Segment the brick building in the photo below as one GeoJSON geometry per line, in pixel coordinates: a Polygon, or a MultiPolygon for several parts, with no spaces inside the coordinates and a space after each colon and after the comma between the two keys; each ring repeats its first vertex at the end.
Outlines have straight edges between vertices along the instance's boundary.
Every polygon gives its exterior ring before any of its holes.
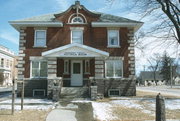
{"type": "Polygon", "coordinates": [[[135,32],[142,26],[142,22],[132,20],[116,16],[103,13],[89,11],[77,0],[74,5],[72,5],[65,11],[61,13],[44,15],[15,21],[10,21],[10,23],[16,30],[20,32],[19,62],[19,67],[18,78],[20,80],[25,78],[25,96],[33,96],[33,89],[41,89],[45,90],[45,93],[48,97],[51,93],[52,87],[52,79],[55,78],[61,77],[63,81],[63,87],[87,87],[91,85],[88,79],[92,76],[98,87],[98,93],[108,95],[108,92],[114,89],[119,92],[114,92],[119,95],[135,95],[135,81],[133,80],[135,73],[134,41],[133,38],[135,32]]]}

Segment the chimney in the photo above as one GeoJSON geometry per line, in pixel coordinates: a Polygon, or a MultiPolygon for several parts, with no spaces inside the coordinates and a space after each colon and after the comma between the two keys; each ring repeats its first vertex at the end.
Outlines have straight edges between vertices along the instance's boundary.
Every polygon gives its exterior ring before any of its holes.
{"type": "Polygon", "coordinates": [[[79,5],[78,6],[80,5],[80,1],[76,0],[78,1],[75,1],[75,5],[79,5]]]}

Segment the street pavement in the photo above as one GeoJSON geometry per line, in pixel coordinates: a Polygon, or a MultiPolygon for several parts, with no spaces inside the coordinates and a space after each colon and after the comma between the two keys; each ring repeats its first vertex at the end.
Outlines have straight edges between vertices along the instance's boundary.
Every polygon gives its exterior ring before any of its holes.
{"type": "Polygon", "coordinates": [[[137,91],[140,91],[153,92],[164,94],[174,96],[180,96],[180,86],[172,86],[172,89],[170,86],[166,86],[165,85],[161,86],[138,86],[136,87],[137,91]]]}

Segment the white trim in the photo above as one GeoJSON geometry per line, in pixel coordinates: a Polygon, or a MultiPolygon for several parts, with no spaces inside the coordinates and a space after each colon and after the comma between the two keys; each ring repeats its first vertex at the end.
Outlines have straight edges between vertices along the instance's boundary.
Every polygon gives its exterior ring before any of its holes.
{"type": "Polygon", "coordinates": [[[47,34],[46,30],[42,29],[36,29],[34,32],[34,46],[32,47],[46,47],[47,41],[47,34]],[[43,39],[44,43],[43,44],[45,45],[38,46],[36,45],[37,41],[36,34],[37,36],[37,32],[44,32],[45,36],[44,40],[45,39],[44,41],[43,39]]]}
{"type": "Polygon", "coordinates": [[[70,28],[71,30],[71,43],[73,43],[72,37],[73,39],[72,35],[73,31],[77,31],[81,32],[81,36],[82,36],[80,45],[81,44],[83,44],[83,31],[84,27],[83,29],[79,27],[77,27],[73,28],[74,29],[70,28]],[[80,28],[80,29],[79,30],[79,28],[80,28]]]}
{"type": "Polygon", "coordinates": [[[84,22],[83,18],[79,16],[76,16],[71,19],[71,23],[75,24],[84,23],[84,22]],[[74,18],[75,19],[78,18],[83,22],[74,22],[74,18]]]}
{"type": "Polygon", "coordinates": [[[85,65],[84,63],[85,67],[84,73],[86,74],[90,74],[90,60],[85,60],[85,65]],[[87,66],[86,68],[86,64],[87,62],[89,67],[88,72],[86,70],[87,66]]]}
{"type": "MultiPolygon", "coordinates": [[[[74,13],[72,14],[71,15],[68,19],[68,23],[71,24],[69,23],[74,24],[83,24],[81,23],[71,23],[71,18],[78,13],[74,13]]],[[[78,14],[82,16],[84,20],[84,23],[87,23],[87,19],[86,18],[83,14],[79,13],[78,14]]]]}
{"type": "Polygon", "coordinates": [[[120,47],[120,39],[119,34],[120,36],[119,31],[120,30],[114,29],[108,29],[107,33],[108,35],[108,46],[106,47],[111,47],[115,48],[116,47],[120,47]],[[110,45],[110,38],[109,40],[110,36],[109,38],[110,32],[112,32],[112,31],[117,33],[117,41],[118,41],[117,45],[110,45]]]}
{"type": "Polygon", "coordinates": [[[85,49],[93,52],[101,54],[103,56],[109,56],[109,53],[104,51],[99,50],[88,46],[76,43],[71,43],[73,44],[70,44],[60,47],[53,49],[48,51],[42,52],[42,56],[46,56],[47,58],[47,56],[53,54],[51,53],[55,53],[59,51],[60,51],[73,47],[77,47],[85,49]]]}
{"type": "Polygon", "coordinates": [[[93,22],[91,23],[92,27],[133,27],[135,30],[136,32],[143,24],[144,23],[140,23],[126,22],[93,22]]]}
{"type": "Polygon", "coordinates": [[[64,73],[62,74],[69,74],[69,60],[64,60],[64,73]],[[65,68],[65,67],[67,61],[67,72],[65,68]]]}
{"type": "Polygon", "coordinates": [[[32,21],[34,22],[26,21],[21,21],[23,22],[15,21],[9,21],[10,25],[12,25],[16,30],[20,31],[20,28],[23,27],[63,27],[63,23],[61,22],[49,22],[37,21],[39,22],[35,21],[36,22],[32,21]]]}

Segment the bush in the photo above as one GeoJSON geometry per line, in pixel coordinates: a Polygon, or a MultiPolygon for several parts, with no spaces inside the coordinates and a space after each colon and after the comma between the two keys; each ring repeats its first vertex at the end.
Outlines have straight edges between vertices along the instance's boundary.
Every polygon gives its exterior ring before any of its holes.
{"type": "Polygon", "coordinates": [[[0,72],[0,85],[2,85],[4,80],[4,76],[2,72],[0,72]]]}

